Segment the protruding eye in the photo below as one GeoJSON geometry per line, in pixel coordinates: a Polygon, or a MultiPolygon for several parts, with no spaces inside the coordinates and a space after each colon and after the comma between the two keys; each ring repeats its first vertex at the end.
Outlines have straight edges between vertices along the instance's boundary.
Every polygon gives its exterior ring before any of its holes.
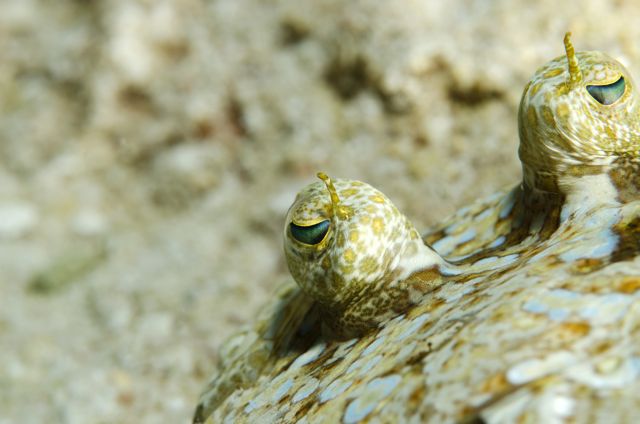
{"type": "Polygon", "coordinates": [[[300,226],[290,222],[290,227],[291,235],[297,240],[302,243],[310,245],[315,245],[319,243],[323,240],[329,229],[330,223],[328,219],[309,226],[300,226]]]}
{"type": "Polygon", "coordinates": [[[611,84],[605,85],[587,85],[587,90],[592,97],[600,103],[604,105],[610,105],[617,101],[623,94],[625,90],[625,82],[623,77],[621,76],[617,81],[611,84]]]}

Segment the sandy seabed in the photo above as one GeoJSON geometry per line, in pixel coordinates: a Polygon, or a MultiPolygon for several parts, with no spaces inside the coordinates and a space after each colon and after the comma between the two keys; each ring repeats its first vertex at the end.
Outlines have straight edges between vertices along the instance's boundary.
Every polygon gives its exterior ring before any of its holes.
{"type": "Polygon", "coordinates": [[[522,88],[538,66],[563,53],[562,35],[571,29],[577,50],[601,49],[624,62],[634,74],[640,67],[640,3],[634,1],[466,0],[338,1],[254,0],[86,1],[4,0],[0,17],[0,396],[0,423],[188,422],[205,381],[215,368],[218,347],[227,336],[252,319],[278,283],[289,278],[281,251],[283,217],[296,192],[322,170],[332,176],[364,180],[382,190],[423,230],[464,204],[519,180],[516,114],[522,88]]]}

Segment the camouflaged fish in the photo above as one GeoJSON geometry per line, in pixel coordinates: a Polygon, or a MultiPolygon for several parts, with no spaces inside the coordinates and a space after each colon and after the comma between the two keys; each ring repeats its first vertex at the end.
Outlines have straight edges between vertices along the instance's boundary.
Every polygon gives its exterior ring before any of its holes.
{"type": "Polygon", "coordinates": [[[566,55],[552,60],[537,71],[524,90],[518,115],[523,180],[518,186],[463,209],[423,237],[381,192],[362,182],[329,178],[319,173],[320,180],[302,190],[288,213],[285,229],[285,255],[296,283],[285,284],[253,325],[231,338],[222,348],[220,368],[201,397],[193,422],[221,423],[288,422],[314,423],[475,422],[640,422],[640,175],[638,171],[640,140],[640,108],[637,88],[624,66],[601,52],[575,52],[567,33],[564,40],[566,55]]]}

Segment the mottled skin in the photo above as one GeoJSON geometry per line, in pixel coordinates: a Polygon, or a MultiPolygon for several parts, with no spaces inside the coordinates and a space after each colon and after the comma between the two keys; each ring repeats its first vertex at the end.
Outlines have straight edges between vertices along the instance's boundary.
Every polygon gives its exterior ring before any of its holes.
{"type": "Polygon", "coordinates": [[[332,182],[325,174],[319,173],[325,184],[318,182],[310,185],[299,193],[287,216],[284,234],[285,254],[292,275],[306,294],[317,302],[319,312],[332,336],[343,338],[359,335],[406,310],[410,306],[418,303],[425,293],[433,289],[441,280],[440,270],[449,268],[445,261],[421,240],[420,234],[413,226],[382,193],[369,185],[358,181],[339,180],[332,182]],[[305,231],[314,231],[314,226],[326,224],[326,230],[321,232],[315,243],[297,239],[291,228],[297,226],[301,238],[306,239],[305,231]]]}
{"type": "MultiPolygon", "coordinates": [[[[319,329],[334,318],[323,315],[312,298],[292,283],[286,284],[253,327],[235,336],[224,346],[222,366],[201,398],[195,421],[220,422],[496,422],[638,422],[640,415],[640,214],[637,160],[637,90],[623,66],[599,52],[582,52],[575,55],[567,35],[565,40],[566,54],[538,70],[524,92],[519,115],[523,184],[465,208],[423,237],[455,272],[432,274],[437,282],[405,311],[348,341],[336,340],[319,329]],[[599,100],[591,95],[589,85],[611,86],[599,100]],[[625,84],[612,85],[622,76],[625,84]]],[[[333,295],[324,300],[331,309],[333,295]]]]}
{"type": "MultiPolygon", "coordinates": [[[[595,52],[581,52],[572,57],[581,65],[575,68],[573,74],[567,75],[567,57],[559,57],[540,68],[525,89],[521,103],[519,117],[520,145],[519,152],[523,167],[524,183],[526,187],[555,192],[570,193],[574,190],[570,186],[576,178],[588,175],[600,175],[615,170],[619,171],[622,165],[637,169],[640,145],[640,128],[638,96],[635,85],[626,69],[618,62],[603,53],[595,52]],[[590,95],[586,87],[592,85],[600,86],[614,83],[623,77],[625,90],[614,104],[603,105],[590,95]]],[[[624,191],[627,181],[613,181],[624,191]]]]}

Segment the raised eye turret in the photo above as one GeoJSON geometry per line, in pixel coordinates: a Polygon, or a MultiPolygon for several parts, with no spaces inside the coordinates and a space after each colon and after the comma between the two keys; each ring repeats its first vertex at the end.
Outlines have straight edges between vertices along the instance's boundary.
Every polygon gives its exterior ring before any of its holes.
{"type": "Polygon", "coordinates": [[[523,167],[525,188],[567,195],[572,190],[577,180],[585,176],[604,175],[616,168],[629,168],[620,179],[620,184],[627,184],[634,172],[630,171],[629,158],[636,157],[640,147],[640,106],[632,79],[624,66],[604,53],[595,51],[575,52],[568,33],[564,41],[566,54],[549,62],[537,71],[525,90],[520,104],[519,117],[520,146],[519,154],[523,167]]]}
{"type": "Polygon", "coordinates": [[[438,268],[445,261],[422,241],[417,231],[384,194],[367,184],[358,181],[340,180],[333,181],[323,173],[318,173],[321,182],[310,184],[299,193],[287,216],[284,233],[285,254],[291,274],[302,289],[319,303],[324,322],[338,336],[351,336],[361,333],[398,313],[418,299],[428,288],[441,282],[438,268]],[[422,278],[414,284],[411,275],[434,267],[428,279],[422,278]]]}

